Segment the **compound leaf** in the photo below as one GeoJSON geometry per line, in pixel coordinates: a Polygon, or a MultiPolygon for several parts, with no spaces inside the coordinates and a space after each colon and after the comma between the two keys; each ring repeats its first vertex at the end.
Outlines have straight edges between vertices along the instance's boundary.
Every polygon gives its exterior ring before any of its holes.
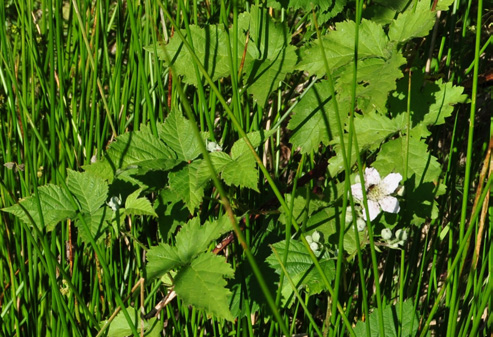
{"type": "Polygon", "coordinates": [[[188,265],[180,270],[175,277],[175,292],[183,301],[187,305],[192,305],[198,309],[203,309],[209,314],[232,321],[235,319],[229,309],[229,300],[231,293],[226,287],[226,282],[223,277],[232,277],[234,273],[230,265],[226,263],[224,257],[218,256],[211,253],[205,253],[200,255],[188,265]]]}

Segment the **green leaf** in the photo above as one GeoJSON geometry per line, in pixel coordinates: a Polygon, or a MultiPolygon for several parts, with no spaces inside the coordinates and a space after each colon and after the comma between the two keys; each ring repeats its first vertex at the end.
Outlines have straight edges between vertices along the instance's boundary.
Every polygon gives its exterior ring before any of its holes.
{"type": "Polygon", "coordinates": [[[103,159],[103,160],[92,163],[87,165],[83,165],[82,167],[85,171],[86,172],[93,176],[98,177],[106,181],[111,182],[113,181],[114,175],[114,170],[108,161],[108,160],[103,159]]]}
{"type": "MultiPolygon", "coordinates": [[[[160,336],[163,330],[163,323],[156,318],[151,318],[151,319],[142,321],[140,312],[131,307],[126,307],[127,312],[131,318],[134,326],[140,330],[141,326],[143,326],[144,332],[144,336],[149,337],[156,337],[160,336]]],[[[132,335],[132,331],[126,318],[121,310],[114,319],[110,324],[111,324],[108,330],[107,336],[112,337],[124,337],[132,335]]],[[[101,327],[105,325],[108,321],[101,321],[100,325],[101,327]]]]}
{"type": "Polygon", "coordinates": [[[150,215],[156,217],[158,216],[154,210],[149,200],[145,197],[139,198],[139,196],[143,189],[138,189],[127,197],[125,203],[125,214],[130,215],[150,215]]]}
{"type": "MultiPolygon", "coordinates": [[[[405,127],[401,119],[391,119],[385,115],[374,112],[373,112],[362,115],[355,115],[354,121],[355,133],[357,137],[360,151],[364,151],[368,150],[373,151],[379,148],[383,142],[400,131],[405,127]]],[[[339,143],[339,138],[336,141],[335,149],[336,155],[329,159],[329,165],[328,169],[332,177],[341,172],[344,168],[342,153],[339,143]]],[[[351,167],[356,161],[356,153],[353,148],[351,152],[351,156],[349,164],[351,167]]],[[[344,138],[345,144],[348,143],[347,133],[344,138]]]]}
{"type": "Polygon", "coordinates": [[[158,246],[154,246],[149,249],[147,253],[147,260],[148,260],[146,268],[147,278],[149,280],[163,276],[166,273],[171,270],[185,265],[188,261],[182,261],[178,253],[178,251],[175,247],[162,243],[161,242],[158,246]]]}
{"type": "Polygon", "coordinates": [[[230,230],[230,225],[226,216],[212,222],[206,222],[202,227],[200,224],[200,219],[197,217],[192,219],[186,224],[182,228],[176,236],[176,247],[165,244],[161,244],[150,249],[147,254],[148,263],[147,266],[147,275],[149,279],[160,277],[172,269],[178,268],[190,263],[196,256],[205,251],[211,242],[216,239],[222,234],[230,230]]]}
{"type": "MultiPolygon", "coordinates": [[[[231,73],[230,60],[228,53],[228,41],[227,34],[221,26],[215,25],[206,25],[202,28],[195,25],[190,25],[190,29],[194,52],[202,64],[213,81],[229,75],[231,73]]],[[[183,44],[177,33],[170,40],[167,45],[159,45],[157,51],[160,59],[166,62],[166,52],[171,62],[168,66],[173,66],[177,74],[182,75],[184,82],[195,86],[199,85],[194,66],[192,66],[195,62],[187,48],[183,44]]],[[[244,49],[240,47],[238,51],[237,59],[240,60],[244,49]]],[[[149,51],[153,51],[155,47],[151,46],[146,48],[149,51]]],[[[186,36],[186,30],[181,30],[182,34],[186,36]]]]}
{"type": "Polygon", "coordinates": [[[434,200],[436,196],[444,192],[438,184],[441,171],[441,167],[436,158],[429,153],[425,142],[410,136],[408,148],[404,138],[399,138],[388,142],[383,145],[375,162],[371,165],[377,169],[382,177],[392,172],[396,172],[404,174],[406,162],[405,159],[407,152],[408,162],[408,169],[407,173],[408,179],[405,183],[405,204],[401,204],[401,209],[400,214],[403,219],[408,219],[413,225],[421,225],[426,219],[435,219],[438,215],[438,210],[434,200]]]}
{"type": "MultiPolygon", "coordinates": [[[[299,147],[302,153],[309,153],[317,150],[321,141],[325,146],[336,137],[339,137],[337,118],[332,100],[329,93],[329,85],[326,80],[316,84],[306,93],[293,110],[293,114],[288,124],[288,129],[292,130],[290,141],[296,149],[299,147]]],[[[343,102],[338,102],[338,107],[340,119],[343,127],[347,116],[347,112],[349,108],[349,103],[345,101],[343,102]]]]}
{"type": "Polygon", "coordinates": [[[217,239],[223,234],[232,230],[231,225],[227,216],[223,216],[212,222],[207,221],[202,225],[200,225],[200,218],[198,217],[192,219],[185,225],[183,227],[176,236],[176,247],[179,253],[180,260],[190,262],[194,257],[203,252],[207,249],[211,242],[217,239]]]}
{"type": "Polygon", "coordinates": [[[182,116],[180,112],[175,109],[173,109],[163,124],[158,126],[159,134],[160,138],[177,154],[177,159],[181,161],[191,161],[200,155],[199,140],[194,135],[194,130],[191,122],[182,116]]]}
{"type": "Polygon", "coordinates": [[[179,163],[176,154],[163,143],[159,138],[155,136],[149,131],[145,129],[142,131],[136,131],[124,134],[116,138],[115,142],[112,143],[108,149],[106,158],[111,166],[116,170],[121,169],[134,168],[138,168],[144,173],[149,170],[170,170],[179,163]]]}
{"type": "MultiPolygon", "coordinates": [[[[41,214],[39,213],[36,199],[39,197],[39,201],[41,205],[41,210],[45,228],[48,232],[53,230],[56,224],[66,219],[75,217],[76,213],[76,209],[72,205],[68,192],[55,185],[50,184],[38,188],[38,195],[34,195],[20,201],[20,203],[30,214],[35,224],[38,228],[41,224],[41,214]]],[[[18,217],[27,224],[31,225],[29,218],[20,206],[18,204],[1,209],[18,217]]]]}
{"type": "MultiPolygon", "coordinates": [[[[330,32],[326,35],[322,37],[323,45],[329,67],[333,72],[338,68],[353,62],[354,58],[355,24],[352,20],[336,23],[336,30],[330,32]]],[[[363,19],[359,29],[358,59],[379,58],[386,60],[391,57],[392,48],[383,30],[382,26],[371,21],[363,19]]],[[[297,69],[309,72],[311,75],[324,76],[326,72],[324,63],[318,40],[314,40],[316,41],[301,48],[301,60],[297,66],[297,69]]]]}
{"type": "MultiPolygon", "coordinates": [[[[395,51],[389,59],[373,58],[359,61],[357,73],[356,88],[357,108],[363,112],[368,113],[376,110],[382,113],[387,113],[386,103],[390,92],[396,89],[396,80],[403,76],[400,67],[407,62],[399,51],[395,51]]],[[[352,63],[344,68],[339,79],[337,81],[336,88],[339,94],[346,97],[351,97],[351,91],[353,80],[353,74],[352,63]]]]}
{"type": "MultiPolygon", "coordinates": [[[[233,162],[230,156],[224,152],[215,151],[209,154],[209,157],[215,170],[216,174],[220,174],[225,167],[229,164],[233,162]]],[[[206,161],[202,160],[198,169],[197,174],[197,178],[200,186],[205,185],[212,177],[212,173],[209,168],[206,161]]]]}
{"type": "MultiPolygon", "coordinates": [[[[285,23],[275,23],[266,8],[260,8],[256,6],[251,6],[250,13],[246,12],[241,14],[238,19],[239,30],[243,32],[249,32],[249,41],[247,47],[248,60],[252,62],[245,62],[243,70],[245,74],[243,78],[250,94],[252,94],[254,99],[260,106],[264,106],[270,93],[278,87],[280,81],[284,79],[287,73],[292,72],[297,61],[297,57],[294,46],[289,45],[290,38],[287,27],[285,23]]],[[[239,46],[246,46],[246,35],[242,34],[239,46]]]]}
{"type": "MultiPolygon", "coordinates": [[[[265,139],[271,136],[275,131],[255,131],[247,134],[247,137],[251,144],[254,149],[258,147],[263,143],[265,139]]],[[[231,158],[235,159],[239,158],[242,154],[247,153],[252,153],[248,146],[244,138],[240,138],[239,140],[234,143],[231,149],[231,158]]]]}
{"type": "MultiPolygon", "coordinates": [[[[415,336],[419,327],[419,321],[411,300],[407,300],[403,302],[402,310],[401,311],[399,302],[394,305],[386,306],[383,310],[384,329],[385,337],[408,337],[415,336]]],[[[366,332],[366,322],[359,321],[354,329],[355,336],[367,337],[376,337],[380,336],[378,311],[374,311],[369,316],[371,336],[368,336],[366,332]]]]}
{"type": "MultiPolygon", "coordinates": [[[[285,267],[289,275],[297,286],[299,290],[305,289],[309,295],[317,294],[326,289],[319,273],[315,267],[306,249],[301,242],[293,239],[290,243],[285,267]]],[[[326,252],[319,258],[319,262],[326,276],[329,281],[333,279],[335,275],[335,270],[334,261],[330,259],[330,253],[326,252]]],[[[288,280],[284,278],[282,292],[285,302],[289,303],[291,297],[294,293],[288,280]]],[[[273,253],[266,259],[270,266],[275,270],[277,274],[281,274],[282,270],[278,261],[273,253]]],[[[284,256],[286,248],[286,242],[282,241],[273,245],[280,257],[284,256]]]]}
{"type": "Polygon", "coordinates": [[[90,174],[86,172],[82,173],[71,170],[67,170],[67,185],[69,190],[76,198],[79,202],[82,211],[90,213],[94,212],[99,209],[102,204],[106,201],[108,193],[108,185],[103,179],[90,174]]]}
{"type": "Polygon", "coordinates": [[[179,198],[184,202],[191,213],[193,213],[196,207],[198,207],[202,201],[204,194],[204,184],[200,180],[199,170],[201,166],[201,160],[198,160],[186,165],[180,170],[176,172],[169,172],[169,185],[171,190],[176,193],[179,198]]]}
{"type": "Polygon", "coordinates": [[[373,112],[362,115],[357,115],[354,119],[355,134],[357,135],[359,149],[366,149],[375,150],[387,139],[391,136],[399,132],[404,126],[400,124],[400,120],[391,119],[384,115],[373,112]]]}
{"type": "Polygon", "coordinates": [[[258,183],[259,177],[255,159],[251,153],[244,153],[237,158],[233,160],[223,168],[221,176],[225,183],[230,186],[232,185],[249,188],[254,190],[258,192],[258,183]]]}
{"type": "Polygon", "coordinates": [[[83,217],[88,227],[90,232],[87,232],[85,227],[81,223],[77,218],[75,223],[78,229],[78,233],[84,243],[89,244],[90,242],[90,236],[99,244],[104,238],[105,231],[110,227],[107,221],[111,220],[112,211],[107,207],[102,207],[97,210],[91,213],[86,213],[82,214],[83,217]]]}
{"type": "MultiPolygon", "coordinates": [[[[451,116],[454,109],[454,105],[465,102],[467,97],[463,92],[463,87],[455,86],[450,82],[443,83],[442,79],[432,82],[425,81],[424,74],[420,71],[414,71],[412,75],[411,88],[412,94],[410,104],[412,127],[416,129],[413,132],[413,136],[426,138],[429,134],[427,128],[432,126],[444,124],[447,117],[451,116]]],[[[407,110],[407,96],[409,80],[408,74],[401,80],[397,82],[397,90],[389,99],[390,110],[394,116],[403,120],[401,124],[405,124],[405,113],[407,110]]]]}
{"type": "Polygon", "coordinates": [[[405,12],[400,14],[391,24],[389,28],[389,33],[388,33],[390,40],[402,43],[413,38],[426,36],[434,25],[436,13],[430,10],[429,2],[423,0],[419,1],[415,11],[412,5],[405,12]]]}
{"type": "Polygon", "coordinates": [[[199,309],[205,310],[208,314],[231,321],[235,321],[229,309],[229,300],[231,293],[226,287],[226,282],[223,277],[232,277],[234,273],[230,265],[225,262],[225,258],[211,253],[205,253],[200,255],[187,266],[181,269],[177,274],[175,278],[175,291],[178,297],[182,299],[185,305],[191,305],[199,309]]]}

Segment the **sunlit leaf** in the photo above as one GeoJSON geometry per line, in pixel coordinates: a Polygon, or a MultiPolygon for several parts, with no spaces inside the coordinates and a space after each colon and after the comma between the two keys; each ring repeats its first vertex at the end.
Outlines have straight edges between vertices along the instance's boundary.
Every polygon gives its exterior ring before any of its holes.
{"type": "Polygon", "coordinates": [[[218,256],[210,253],[200,255],[188,265],[179,271],[175,278],[175,290],[179,298],[187,305],[192,305],[197,308],[205,310],[209,314],[232,321],[235,320],[229,309],[229,300],[231,293],[226,287],[226,282],[223,277],[232,277],[234,273],[229,264],[225,261],[224,257],[218,256]]]}
{"type": "MultiPolygon", "coordinates": [[[[76,210],[70,201],[69,195],[67,191],[55,185],[50,184],[38,188],[38,196],[34,195],[20,201],[20,204],[28,211],[36,226],[41,229],[41,216],[42,216],[46,230],[47,231],[52,231],[59,222],[75,216],[76,214],[76,210]],[[39,213],[36,199],[39,198],[42,214],[39,213]]],[[[14,205],[1,210],[11,213],[18,217],[24,222],[30,225],[31,223],[29,218],[19,204],[14,205]]]]}

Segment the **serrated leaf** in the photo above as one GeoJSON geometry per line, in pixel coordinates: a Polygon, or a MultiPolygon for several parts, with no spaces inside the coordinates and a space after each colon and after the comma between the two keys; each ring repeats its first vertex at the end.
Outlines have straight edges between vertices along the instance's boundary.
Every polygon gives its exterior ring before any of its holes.
{"type": "MultiPolygon", "coordinates": [[[[209,158],[210,158],[216,174],[220,174],[223,169],[229,164],[233,161],[229,155],[224,152],[213,152],[209,154],[209,158]]],[[[197,173],[197,178],[200,186],[205,185],[212,177],[212,173],[209,168],[205,160],[201,160],[197,173]]]]}
{"type": "Polygon", "coordinates": [[[415,11],[413,11],[413,6],[403,13],[400,14],[391,24],[389,28],[389,33],[388,33],[390,40],[402,43],[413,38],[426,36],[434,25],[436,13],[430,10],[429,2],[421,0],[423,1],[419,1],[415,11]]]}
{"type": "MultiPolygon", "coordinates": [[[[36,198],[39,198],[44,225],[48,232],[53,230],[56,224],[69,218],[73,218],[76,214],[76,210],[72,205],[68,192],[55,185],[50,184],[38,188],[38,196],[34,195],[20,201],[20,203],[29,213],[37,226],[41,226],[41,215],[38,211],[36,198]]],[[[29,218],[20,206],[18,204],[1,209],[18,217],[27,224],[31,225],[29,218]]]]}
{"type": "MultiPolygon", "coordinates": [[[[298,289],[305,289],[309,295],[317,294],[326,289],[319,273],[315,267],[306,249],[300,241],[292,240],[290,242],[285,268],[295,284],[297,284],[298,289]]],[[[333,279],[335,275],[335,268],[333,260],[331,260],[328,252],[325,252],[319,259],[320,265],[326,276],[329,281],[333,279]]],[[[289,298],[293,295],[293,291],[289,282],[286,278],[283,283],[282,293],[285,301],[289,301],[289,298]]],[[[274,254],[272,254],[266,259],[270,266],[275,270],[277,274],[281,274],[282,270],[279,263],[274,254]]],[[[280,257],[284,255],[286,248],[286,242],[282,241],[273,245],[280,257]]]]}
{"type": "MultiPolygon", "coordinates": [[[[336,24],[336,30],[330,32],[326,35],[322,37],[323,45],[329,67],[333,72],[340,67],[350,63],[354,60],[355,23],[352,21],[344,21],[336,24]]],[[[371,21],[363,19],[359,29],[358,59],[378,58],[387,59],[391,56],[391,47],[381,25],[375,23],[371,21]]],[[[318,40],[300,49],[301,55],[301,60],[296,68],[308,72],[312,75],[316,75],[320,77],[325,75],[326,71],[318,40]]]]}
{"type": "Polygon", "coordinates": [[[141,194],[142,189],[138,189],[127,197],[125,203],[125,214],[130,215],[149,215],[157,217],[157,215],[148,199],[144,197],[139,198],[140,192],[141,194]]]}
{"type": "MultiPolygon", "coordinates": [[[[239,30],[243,32],[249,32],[249,41],[247,47],[247,51],[249,62],[245,62],[243,69],[245,73],[243,78],[247,87],[248,92],[253,95],[254,100],[257,101],[260,106],[264,106],[270,93],[278,87],[280,81],[284,79],[286,74],[293,71],[298,58],[296,54],[294,46],[289,45],[290,38],[287,27],[285,23],[276,23],[268,13],[267,9],[255,6],[251,6],[250,11],[241,14],[238,19],[239,30]]],[[[246,46],[246,36],[242,35],[239,46],[246,46]]]]}
{"type": "MultiPolygon", "coordinates": [[[[163,328],[163,323],[156,318],[150,318],[152,319],[142,321],[140,312],[131,307],[127,307],[126,310],[132,320],[134,326],[139,330],[143,325],[144,332],[145,332],[144,336],[149,337],[155,337],[159,336],[162,332],[163,328]]],[[[124,337],[132,335],[132,331],[126,318],[122,311],[120,311],[110,324],[107,334],[107,336],[112,337],[124,337]]],[[[101,327],[105,325],[108,321],[102,321],[100,324],[101,327]]]]}
{"type": "Polygon", "coordinates": [[[166,244],[162,243],[157,246],[154,246],[149,249],[147,253],[147,259],[148,261],[146,266],[147,278],[149,280],[163,276],[166,273],[171,270],[185,265],[188,261],[184,261],[180,258],[177,248],[166,244]]]}
{"type": "MultiPolygon", "coordinates": [[[[386,306],[383,310],[383,316],[385,337],[395,337],[399,336],[404,337],[408,337],[415,336],[419,327],[419,321],[412,302],[411,300],[405,300],[401,311],[399,302],[394,305],[386,306]]],[[[380,336],[378,311],[375,311],[370,314],[369,320],[371,336],[368,336],[366,330],[366,322],[360,321],[355,325],[354,332],[356,336],[367,337],[375,337],[380,336]]]]}
{"type": "Polygon", "coordinates": [[[90,242],[90,236],[98,243],[104,239],[104,235],[106,231],[109,227],[107,221],[111,220],[111,210],[107,207],[102,207],[92,213],[85,213],[82,215],[86,223],[89,228],[89,233],[86,229],[77,218],[75,223],[78,229],[78,233],[84,243],[89,244],[90,242]]]}
{"type": "Polygon", "coordinates": [[[108,161],[103,159],[102,161],[97,161],[93,163],[86,165],[81,166],[84,170],[86,172],[93,176],[98,177],[106,181],[111,182],[113,181],[115,170],[111,166],[108,161]]]}
{"type": "Polygon", "coordinates": [[[107,152],[106,160],[108,160],[110,165],[116,169],[138,168],[144,173],[149,170],[170,170],[179,163],[176,154],[170,149],[157,137],[147,130],[137,131],[124,134],[116,138],[115,142],[111,144],[107,152]]]}
{"type": "Polygon", "coordinates": [[[187,266],[181,269],[177,274],[175,278],[175,291],[179,298],[187,305],[191,305],[199,309],[205,310],[208,314],[231,321],[235,320],[229,309],[229,300],[231,293],[226,287],[226,282],[223,277],[232,277],[234,273],[230,265],[226,263],[224,257],[218,256],[211,253],[205,253],[200,255],[187,266]]]}
{"type": "MultiPolygon", "coordinates": [[[[227,34],[221,26],[215,25],[206,25],[202,28],[195,25],[189,25],[194,51],[197,56],[211,78],[215,81],[230,74],[231,70],[230,65],[230,58],[228,54],[228,41],[227,34]]],[[[167,45],[159,45],[157,51],[160,59],[166,62],[166,52],[171,62],[169,66],[173,66],[177,74],[182,75],[184,82],[195,86],[199,85],[195,69],[192,65],[195,63],[189,51],[184,45],[179,37],[176,33],[170,40],[167,45]]],[[[150,51],[154,51],[153,46],[145,48],[150,51]]],[[[182,29],[182,34],[186,37],[186,31],[182,29]]],[[[243,52],[243,48],[239,48],[238,54],[243,52]]],[[[237,59],[241,60],[241,55],[237,55],[237,59]]]]}
{"type": "MultiPolygon", "coordinates": [[[[403,129],[405,125],[401,119],[391,119],[385,115],[374,112],[373,112],[362,115],[356,115],[354,119],[355,134],[356,134],[360,151],[364,151],[368,150],[372,151],[377,149],[381,144],[391,136],[397,133],[403,129]]],[[[336,140],[337,142],[334,147],[336,155],[329,159],[329,166],[328,168],[331,176],[335,176],[344,169],[342,150],[340,149],[339,140],[336,140]]],[[[349,165],[351,166],[357,161],[355,149],[351,153],[351,157],[349,160],[349,165]]],[[[344,138],[345,144],[348,143],[347,133],[344,138]]]]}
{"type": "MultiPolygon", "coordinates": [[[[412,92],[410,104],[412,128],[418,128],[414,132],[414,136],[426,138],[428,134],[426,129],[431,126],[440,125],[445,123],[445,119],[451,115],[454,109],[454,105],[464,102],[467,97],[463,92],[463,87],[455,86],[450,82],[443,83],[442,78],[433,83],[425,81],[423,72],[417,71],[412,73],[411,84],[411,92],[412,92]],[[424,132],[420,135],[416,132],[424,132]]],[[[409,78],[407,74],[403,79],[399,80],[397,84],[397,91],[389,99],[390,110],[394,116],[401,114],[400,118],[404,120],[404,112],[407,111],[407,97],[409,78]]]]}
{"type": "Polygon", "coordinates": [[[401,205],[400,215],[403,219],[407,219],[416,225],[421,225],[427,219],[434,219],[438,214],[434,199],[442,190],[438,188],[438,184],[441,171],[441,167],[436,158],[430,154],[425,143],[410,136],[409,141],[409,147],[405,144],[405,139],[401,138],[389,141],[383,145],[375,162],[371,165],[378,170],[381,176],[385,176],[389,173],[396,172],[403,174],[405,172],[406,158],[406,152],[408,157],[407,161],[408,167],[407,173],[408,179],[405,183],[406,192],[405,204],[401,205]]]}
{"type": "MultiPolygon", "coordinates": [[[[368,113],[376,110],[383,114],[387,112],[386,104],[390,92],[396,89],[396,80],[403,76],[400,67],[407,62],[398,50],[393,52],[392,57],[386,60],[381,58],[373,58],[359,61],[357,73],[356,88],[357,108],[363,112],[368,113]]],[[[336,89],[340,95],[347,97],[351,97],[351,91],[353,80],[352,64],[345,67],[341,72],[341,77],[337,80],[336,89]]]]}
{"type": "Polygon", "coordinates": [[[199,140],[194,135],[192,123],[187,119],[182,116],[180,112],[175,109],[173,109],[164,122],[158,129],[160,138],[177,154],[177,159],[183,161],[191,161],[200,155],[199,140]]]}
{"type": "MultiPolygon", "coordinates": [[[[326,80],[316,84],[306,93],[293,110],[293,114],[288,124],[288,129],[292,130],[290,141],[296,149],[299,147],[302,153],[309,153],[318,149],[320,143],[327,145],[333,139],[339,136],[337,117],[329,92],[329,85],[326,80]]],[[[338,105],[340,120],[343,128],[346,119],[349,103],[341,100],[338,105]]]]}
{"type": "Polygon", "coordinates": [[[259,177],[255,159],[251,153],[244,153],[237,158],[233,160],[223,168],[221,176],[225,183],[230,186],[232,185],[249,188],[258,192],[258,183],[259,177]]]}
{"type": "Polygon", "coordinates": [[[354,118],[354,126],[358,141],[358,146],[362,149],[368,149],[373,150],[377,148],[387,139],[391,136],[400,131],[403,127],[398,120],[391,119],[384,115],[376,113],[370,113],[363,115],[359,115],[354,118]]]}
{"type": "Polygon", "coordinates": [[[192,219],[185,225],[182,228],[176,236],[176,247],[181,260],[184,261],[190,261],[199,254],[205,251],[212,241],[216,240],[223,234],[231,230],[231,225],[228,217],[224,216],[212,222],[207,221],[202,226],[200,223],[200,218],[196,217],[192,219]]]}
{"type": "Polygon", "coordinates": [[[161,244],[150,249],[147,254],[148,263],[147,264],[147,274],[149,279],[161,276],[172,269],[178,268],[190,263],[196,256],[205,251],[211,242],[230,229],[229,221],[227,217],[222,217],[212,222],[207,221],[204,225],[200,226],[200,218],[197,217],[192,219],[182,227],[180,231],[176,236],[176,246],[172,246],[165,244],[161,244]]]}
{"type": "Polygon", "coordinates": [[[202,201],[204,194],[204,186],[199,179],[199,169],[201,166],[201,160],[198,160],[186,165],[180,170],[176,172],[169,172],[169,185],[171,190],[175,192],[186,205],[190,212],[193,213],[196,207],[199,206],[202,201]]]}
{"type": "Polygon", "coordinates": [[[81,207],[82,212],[92,213],[99,209],[102,204],[106,201],[108,192],[108,185],[103,179],[90,174],[86,172],[82,173],[71,170],[67,170],[67,184],[68,188],[78,201],[81,207]]]}

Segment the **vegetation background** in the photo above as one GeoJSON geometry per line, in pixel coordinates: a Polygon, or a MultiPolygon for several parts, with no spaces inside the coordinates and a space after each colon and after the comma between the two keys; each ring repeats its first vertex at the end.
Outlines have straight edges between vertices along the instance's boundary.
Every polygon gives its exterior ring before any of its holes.
{"type": "Polygon", "coordinates": [[[264,1],[35,1],[0,2],[0,158],[1,166],[0,212],[0,335],[11,336],[162,336],[277,336],[290,334],[344,336],[489,336],[493,322],[490,275],[493,269],[490,188],[491,179],[492,1],[264,1]],[[394,171],[405,175],[400,217],[382,216],[358,232],[345,223],[347,205],[355,220],[358,211],[349,195],[350,188],[370,165],[378,168],[382,176],[394,171]],[[162,267],[163,255],[192,253],[186,262],[162,267]],[[412,174],[424,163],[435,174],[410,183],[412,174]],[[389,145],[399,139],[420,153],[414,157],[389,145]],[[166,296],[174,299],[155,317],[154,307],[166,296]],[[206,261],[202,272],[186,275],[199,259],[206,261]],[[343,142],[354,140],[360,148],[347,153],[343,142]],[[227,255],[228,268],[215,260],[213,254],[227,255]],[[385,240],[380,230],[390,228],[392,240],[385,240]],[[407,239],[395,234],[405,230],[407,239]],[[198,280],[209,271],[217,273],[198,280]]]}

